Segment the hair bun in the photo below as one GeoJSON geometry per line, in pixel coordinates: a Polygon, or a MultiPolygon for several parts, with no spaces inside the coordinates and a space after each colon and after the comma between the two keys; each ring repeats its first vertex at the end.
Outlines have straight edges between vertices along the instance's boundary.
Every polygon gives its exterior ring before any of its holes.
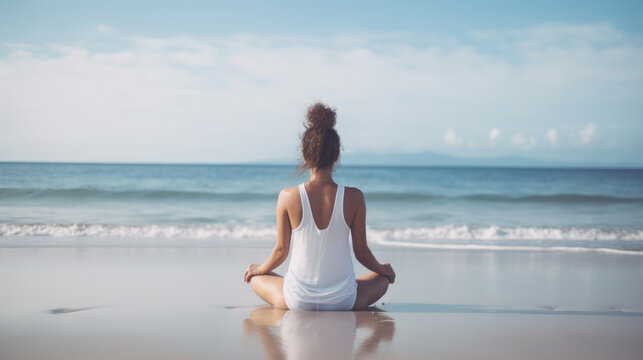
{"type": "Polygon", "coordinates": [[[330,129],[334,127],[336,123],[336,113],[335,109],[330,108],[322,103],[316,103],[308,108],[307,117],[308,128],[330,129]]]}

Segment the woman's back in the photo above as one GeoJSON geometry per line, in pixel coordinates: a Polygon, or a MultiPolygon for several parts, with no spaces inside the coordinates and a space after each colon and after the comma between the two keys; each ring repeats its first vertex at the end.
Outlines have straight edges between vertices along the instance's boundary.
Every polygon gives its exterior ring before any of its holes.
{"type": "Polygon", "coordinates": [[[344,185],[337,185],[332,207],[322,201],[317,201],[322,214],[327,211],[324,217],[328,218],[327,208],[331,208],[330,217],[325,227],[319,228],[311,207],[311,199],[308,194],[305,184],[300,184],[298,188],[302,211],[301,220],[298,226],[292,229],[291,242],[292,253],[289,268],[284,280],[284,290],[286,301],[291,309],[309,305],[334,304],[348,299],[354,295],[357,287],[351,256],[351,249],[349,241],[350,228],[346,223],[344,216],[344,185]]]}

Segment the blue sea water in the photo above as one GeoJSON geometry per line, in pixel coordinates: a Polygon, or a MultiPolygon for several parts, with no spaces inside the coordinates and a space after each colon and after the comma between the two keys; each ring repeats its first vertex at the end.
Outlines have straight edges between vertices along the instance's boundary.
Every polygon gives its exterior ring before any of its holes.
{"type": "MultiPolygon", "coordinates": [[[[369,241],[392,247],[401,246],[458,249],[499,249],[573,251],[608,251],[643,255],[643,169],[576,169],[442,167],[387,167],[341,166],[335,172],[336,182],[362,189],[366,198],[369,241]]],[[[34,236],[90,238],[160,238],[235,241],[242,239],[272,242],[275,236],[275,205],[280,189],[304,182],[309,174],[297,177],[294,166],[243,165],[187,165],[0,163],[0,238],[34,236]]]]}

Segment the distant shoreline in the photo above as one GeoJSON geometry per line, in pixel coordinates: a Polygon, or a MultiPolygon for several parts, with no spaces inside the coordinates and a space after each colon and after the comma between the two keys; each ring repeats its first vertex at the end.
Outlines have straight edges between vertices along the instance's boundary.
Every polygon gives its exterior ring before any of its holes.
{"type": "MultiPolygon", "coordinates": [[[[531,164],[525,165],[479,165],[457,164],[448,165],[438,164],[360,164],[356,163],[342,164],[341,159],[338,168],[345,167],[358,168],[356,167],[373,168],[476,168],[501,169],[545,169],[568,170],[643,170],[643,165],[535,165],[531,164]]],[[[252,166],[274,167],[295,168],[299,163],[263,162],[243,162],[229,163],[187,162],[183,163],[175,162],[91,162],[80,161],[78,162],[70,161],[0,161],[0,165],[11,164],[74,165],[81,165],[146,166],[229,166],[233,167],[252,166]]]]}

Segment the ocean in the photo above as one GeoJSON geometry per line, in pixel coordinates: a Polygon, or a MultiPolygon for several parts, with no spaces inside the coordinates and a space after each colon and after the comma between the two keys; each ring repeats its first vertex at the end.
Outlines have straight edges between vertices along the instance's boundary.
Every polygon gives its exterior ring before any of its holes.
{"type": "MultiPolygon", "coordinates": [[[[383,248],[415,248],[597,252],[643,255],[643,169],[607,169],[349,166],[339,165],[334,176],[338,183],[359,188],[364,192],[367,204],[368,241],[383,248]]],[[[110,242],[122,245],[131,242],[153,247],[157,240],[165,244],[211,246],[239,243],[257,243],[272,247],[275,237],[275,207],[279,190],[304,182],[309,177],[307,173],[297,177],[294,165],[204,165],[0,163],[0,241],[10,239],[16,245],[23,239],[53,241],[57,238],[73,238],[76,244],[109,246],[110,242]]]]}

